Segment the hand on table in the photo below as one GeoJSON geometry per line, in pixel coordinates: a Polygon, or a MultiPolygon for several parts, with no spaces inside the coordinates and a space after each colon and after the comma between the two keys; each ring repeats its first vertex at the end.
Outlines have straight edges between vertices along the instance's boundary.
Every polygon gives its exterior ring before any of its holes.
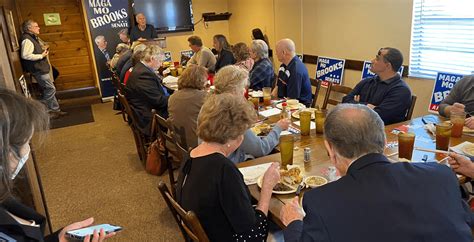
{"type": "Polygon", "coordinates": [[[474,129],[474,117],[468,117],[470,118],[466,118],[465,122],[465,126],[466,126],[471,129],[474,129]]]}
{"type": "MultiPolygon", "coordinates": [[[[82,228],[87,227],[93,224],[94,220],[92,217],[85,220],[71,224],[67,226],[62,229],[58,236],[60,242],[67,242],[68,240],[66,234],[67,231],[74,230],[82,228]]],[[[101,242],[108,238],[109,238],[115,235],[117,233],[113,232],[106,235],[103,229],[101,229],[100,232],[94,231],[92,241],[89,235],[85,237],[83,241],[86,242],[91,242],[89,241],[96,242],[101,242]]]]}
{"type": "Polygon", "coordinates": [[[457,173],[473,178],[474,176],[474,163],[467,157],[450,151],[449,155],[448,162],[453,170],[457,173]]]}
{"type": "Polygon", "coordinates": [[[294,198],[293,198],[290,203],[285,204],[282,208],[280,212],[280,218],[283,224],[286,226],[292,222],[296,220],[303,220],[303,216],[300,205],[299,204],[299,198],[298,196],[294,198]]]}
{"type": "Polygon", "coordinates": [[[280,119],[277,123],[276,125],[280,127],[282,130],[286,130],[288,129],[290,124],[291,124],[291,120],[286,118],[282,119],[280,119]]]}

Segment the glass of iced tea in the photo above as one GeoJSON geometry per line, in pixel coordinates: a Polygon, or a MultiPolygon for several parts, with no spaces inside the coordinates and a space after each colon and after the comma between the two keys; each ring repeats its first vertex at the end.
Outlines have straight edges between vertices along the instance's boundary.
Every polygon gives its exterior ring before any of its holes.
{"type": "Polygon", "coordinates": [[[315,111],[315,117],[316,129],[316,133],[322,134],[323,133],[324,125],[326,114],[326,110],[324,109],[318,109],[316,110],[315,111]]]}
{"type": "Polygon", "coordinates": [[[436,125],[436,149],[441,150],[445,150],[446,152],[449,148],[451,133],[453,124],[445,122],[443,122],[436,125]]]}
{"type": "Polygon", "coordinates": [[[408,160],[411,160],[413,152],[415,139],[415,134],[410,132],[406,133],[399,132],[398,137],[398,146],[399,158],[404,158],[408,160]]]}
{"type": "Polygon", "coordinates": [[[301,135],[306,136],[310,135],[311,118],[312,112],[306,111],[301,111],[300,113],[299,111],[300,123],[301,135]]]}
{"type": "Polygon", "coordinates": [[[293,157],[294,141],[294,137],[291,135],[284,135],[280,136],[280,143],[281,163],[281,167],[285,169],[286,169],[287,165],[292,165],[293,163],[293,157]]]}
{"type": "Polygon", "coordinates": [[[464,112],[458,112],[454,113],[451,113],[450,118],[451,123],[453,124],[451,132],[451,136],[454,137],[461,137],[463,132],[464,122],[465,124],[466,113],[464,112]]]}
{"type": "Polygon", "coordinates": [[[261,90],[263,91],[264,106],[270,106],[271,104],[271,87],[265,87],[261,90]]]}

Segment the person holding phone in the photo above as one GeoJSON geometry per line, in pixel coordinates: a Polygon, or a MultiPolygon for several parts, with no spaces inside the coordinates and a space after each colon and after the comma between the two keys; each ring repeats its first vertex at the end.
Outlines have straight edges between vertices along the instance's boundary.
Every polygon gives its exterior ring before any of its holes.
{"type": "MultiPolygon", "coordinates": [[[[31,208],[22,204],[14,198],[11,193],[15,178],[29,158],[30,148],[29,144],[34,132],[46,130],[49,125],[49,118],[44,106],[37,101],[23,97],[9,90],[4,89],[0,89],[0,182],[0,241],[54,241],[67,242],[66,232],[90,226],[94,221],[93,217],[85,220],[71,224],[52,234],[44,237],[44,232],[46,219],[31,208]]],[[[116,235],[112,232],[107,235],[103,229],[99,231],[95,230],[93,236],[89,235],[85,236],[83,241],[89,241],[98,242],[116,235]]]]}

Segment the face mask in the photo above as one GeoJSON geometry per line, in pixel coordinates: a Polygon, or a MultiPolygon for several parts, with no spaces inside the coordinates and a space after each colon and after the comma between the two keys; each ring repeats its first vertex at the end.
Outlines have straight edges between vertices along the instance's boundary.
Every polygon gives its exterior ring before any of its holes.
{"type": "Polygon", "coordinates": [[[29,157],[30,152],[30,148],[28,145],[28,151],[19,161],[17,166],[15,170],[11,176],[11,180],[14,180],[15,178],[21,170],[24,165],[28,159],[29,157]]]}

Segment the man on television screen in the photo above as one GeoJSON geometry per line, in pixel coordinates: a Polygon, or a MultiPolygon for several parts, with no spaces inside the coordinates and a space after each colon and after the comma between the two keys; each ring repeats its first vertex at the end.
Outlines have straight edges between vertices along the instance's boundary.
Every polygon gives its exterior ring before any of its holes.
{"type": "Polygon", "coordinates": [[[145,15],[142,13],[138,13],[135,18],[136,20],[137,25],[136,25],[131,28],[130,35],[131,42],[133,42],[137,40],[141,41],[153,39],[157,38],[157,33],[153,25],[147,24],[145,15]]]}

